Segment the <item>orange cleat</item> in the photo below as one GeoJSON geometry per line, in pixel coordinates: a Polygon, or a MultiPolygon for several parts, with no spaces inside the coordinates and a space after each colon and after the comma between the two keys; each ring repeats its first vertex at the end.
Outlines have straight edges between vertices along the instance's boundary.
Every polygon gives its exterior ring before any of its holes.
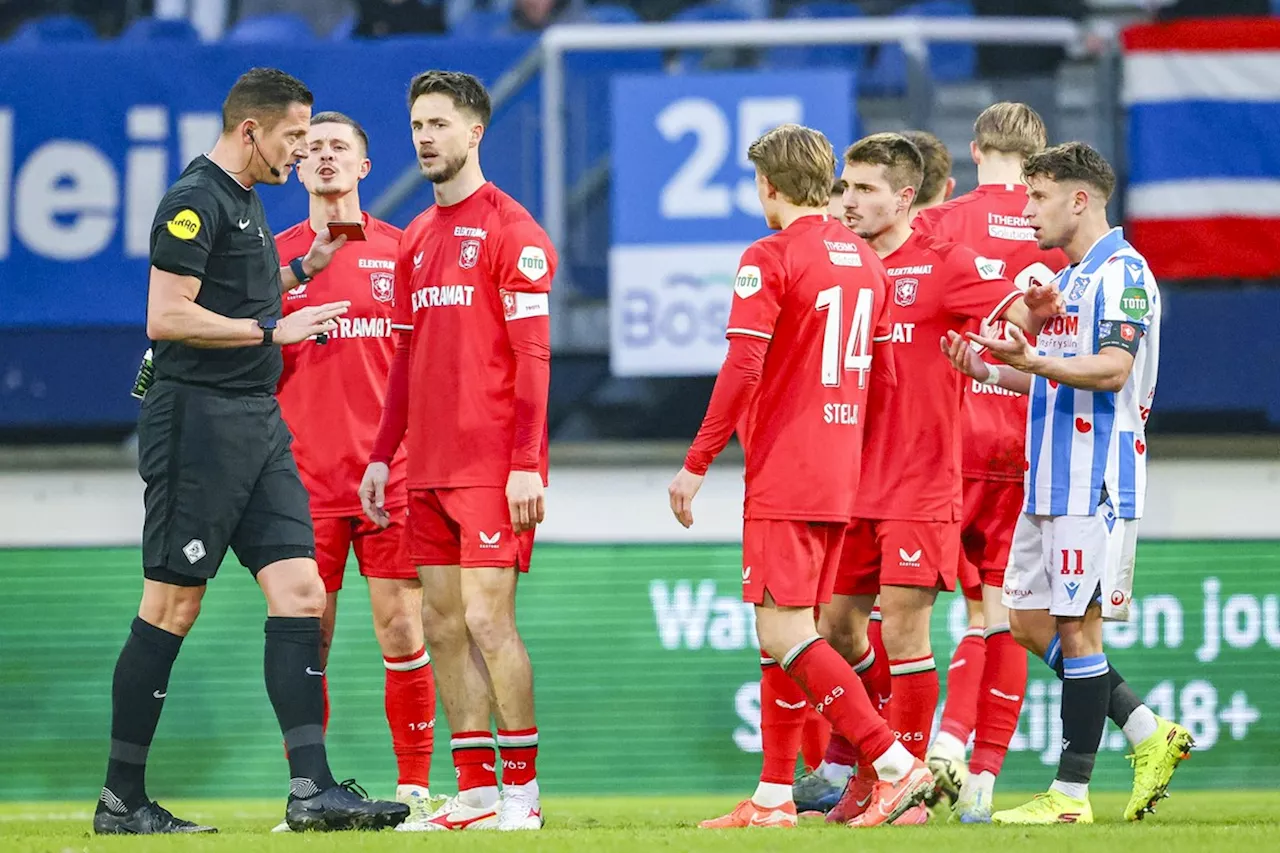
{"type": "Polygon", "coordinates": [[[929,822],[931,815],[928,807],[922,804],[913,807],[907,811],[893,822],[894,826],[924,825],[929,822]]]}
{"type": "Polygon", "coordinates": [[[874,775],[865,776],[860,773],[850,778],[838,803],[826,816],[826,822],[844,824],[864,813],[871,802],[873,791],[877,781],[874,775]]]}
{"type": "Polygon", "coordinates": [[[922,804],[933,790],[935,782],[932,773],[924,763],[917,759],[909,772],[896,783],[877,781],[868,807],[862,814],[848,822],[849,827],[860,828],[891,824],[918,805],[922,804]]]}
{"type": "Polygon", "coordinates": [[[767,828],[795,828],[797,824],[797,815],[794,803],[789,802],[777,808],[766,808],[756,805],[751,799],[743,801],[730,813],[722,817],[701,822],[698,827],[705,829],[725,829],[754,827],[767,828]]]}

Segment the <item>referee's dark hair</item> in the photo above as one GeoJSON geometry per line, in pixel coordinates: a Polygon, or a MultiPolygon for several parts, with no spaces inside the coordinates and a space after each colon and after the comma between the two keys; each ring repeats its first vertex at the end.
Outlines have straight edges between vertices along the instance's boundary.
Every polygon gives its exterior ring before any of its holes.
{"type": "Polygon", "coordinates": [[[343,113],[336,111],[324,111],[311,116],[311,126],[328,123],[334,123],[348,126],[359,140],[365,154],[369,153],[369,139],[367,133],[357,121],[343,113]]]}
{"type": "Polygon", "coordinates": [[[492,108],[489,94],[479,79],[472,75],[461,72],[434,70],[429,70],[416,75],[410,83],[408,101],[410,109],[419,97],[430,94],[443,94],[449,97],[457,109],[471,112],[486,129],[492,117],[492,108]]]}
{"type": "Polygon", "coordinates": [[[222,106],[223,133],[229,132],[246,119],[253,118],[262,121],[264,130],[270,129],[293,103],[310,107],[314,102],[313,94],[304,83],[283,71],[273,68],[252,68],[241,76],[232,87],[222,106]]]}

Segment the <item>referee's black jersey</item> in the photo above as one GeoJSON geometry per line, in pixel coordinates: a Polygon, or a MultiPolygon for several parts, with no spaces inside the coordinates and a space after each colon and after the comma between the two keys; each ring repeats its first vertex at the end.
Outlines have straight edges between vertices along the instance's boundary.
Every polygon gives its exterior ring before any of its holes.
{"type": "MultiPolygon", "coordinates": [[[[228,318],[281,317],[280,259],[259,197],[255,189],[245,189],[235,178],[202,154],[193,161],[161,200],[151,231],[151,265],[176,275],[197,277],[202,282],[195,303],[228,318]]],[[[176,341],[159,341],[153,347],[156,378],[244,393],[274,393],[283,366],[282,355],[278,346],[259,346],[225,349],[195,348],[176,341]]]]}

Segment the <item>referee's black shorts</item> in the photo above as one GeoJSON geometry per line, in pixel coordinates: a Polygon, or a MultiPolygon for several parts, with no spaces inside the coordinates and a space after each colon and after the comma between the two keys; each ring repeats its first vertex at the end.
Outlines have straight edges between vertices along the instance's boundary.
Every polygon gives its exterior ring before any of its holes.
{"type": "Polygon", "coordinates": [[[142,404],[138,428],[139,472],[145,483],[145,516],[142,551],[145,577],[186,587],[202,585],[216,573],[229,547],[254,576],[265,566],[286,558],[314,557],[315,549],[308,494],[302,483],[290,447],[292,439],[273,395],[265,394],[238,395],[161,380],[149,390],[142,404]]]}

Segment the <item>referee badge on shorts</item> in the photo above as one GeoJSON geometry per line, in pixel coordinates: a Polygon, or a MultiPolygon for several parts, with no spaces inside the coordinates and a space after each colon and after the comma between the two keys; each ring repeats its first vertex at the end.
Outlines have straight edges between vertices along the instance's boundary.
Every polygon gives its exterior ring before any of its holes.
{"type": "Polygon", "coordinates": [[[182,551],[189,563],[193,565],[201,560],[206,554],[205,544],[199,539],[192,539],[183,547],[182,551]]]}

